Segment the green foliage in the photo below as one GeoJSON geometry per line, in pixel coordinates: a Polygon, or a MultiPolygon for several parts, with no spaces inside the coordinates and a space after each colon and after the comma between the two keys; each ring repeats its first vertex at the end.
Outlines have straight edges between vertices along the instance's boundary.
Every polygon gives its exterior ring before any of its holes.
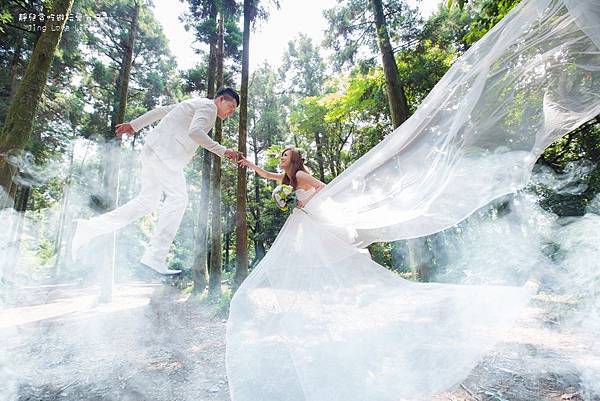
{"type": "Polygon", "coordinates": [[[545,209],[562,216],[578,216],[586,213],[586,208],[600,191],[600,147],[600,125],[596,120],[584,125],[577,130],[570,133],[551,144],[544,152],[537,163],[542,167],[549,168],[551,173],[559,177],[569,177],[567,181],[573,190],[579,186],[580,190],[569,191],[560,190],[539,184],[530,187],[539,197],[541,206],[545,209]]]}
{"type": "Polygon", "coordinates": [[[384,113],[386,103],[383,91],[383,78],[381,70],[373,70],[366,75],[354,74],[346,80],[342,79],[329,88],[329,92],[320,96],[306,97],[300,101],[290,114],[290,124],[295,140],[302,144],[307,151],[307,164],[312,170],[316,170],[316,149],[314,143],[314,134],[318,132],[322,139],[322,150],[326,171],[326,178],[329,180],[337,176],[358,153],[364,136],[360,135],[366,130],[373,134],[372,126],[360,122],[375,122],[379,132],[378,136],[381,140],[381,127],[387,123],[387,118],[384,113]]]}
{"type": "MultiPolygon", "coordinates": [[[[334,52],[332,59],[336,67],[340,68],[344,66],[358,63],[373,66],[378,57],[378,46],[373,13],[370,0],[346,0],[338,2],[336,6],[324,12],[328,25],[324,42],[324,46],[331,48],[334,52]]],[[[422,21],[418,9],[410,7],[405,0],[390,0],[384,3],[384,12],[386,16],[387,30],[396,51],[401,49],[408,50],[414,45],[422,21]]]]}
{"type": "Polygon", "coordinates": [[[371,257],[375,262],[380,264],[384,266],[392,266],[392,247],[390,243],[374,243],[368,247],[371,257]]]}
{"type": "MultiPolygon", "coordinates": [[[[325,182],[329,182],[392,132],[384,75],[380,65],[370,0],[343,0],[325,13],[329,26],[324,44],[333,54],[332,60],[324,60],[321,45],[302,34],[290,41],[279,71],[266,63],[251,73],[248,106],[248,158],[270,171],[278,171],[281,151],[289,143],[303,150],[308,168],[317,176],[323,168],[325,182]]],[[[77,25],[64,34],[27,148],[39,165],[56,160],[67,165],[71,142],[75,137],[98,138],[111,136],[110,123],[123,49],[123,39],[127,34],[131,5],[129,0],[75,1],[74,11],[95,19],[99,24],[77,25]]],[[[411,113],[415,110],[455,60],[511,10],[519,0],[449,1],[425,21],[403,0],[384,1],[390,37],[400,78],[411,113]]],[[[175,102],[192,95],[202,95],[206,92],[208,61],[206,51],[200,52],[195,66],[179,75],[157,16],[153,15],[151,7],[142,7],[126,116],[130,120],[159,104],[175,102]]],[[[239,26],[241,11],[240,2],[226,1],[188,0],[189,10],[183,21],[201,43],[212,40],[216,31],[210,13],[216,5],[225,16],[225,83],[235,86],[239,78],[241,32],[239,26]]],[[[250,254],[254,267],[273,242],[288,215],[280,211],[271,199],[271,193],[276,184],[249,173],[247,192],[250,254]]],[[[9,27],[14,10],[3,6],[0,10],[0,86],[0,123],[14,83],[21,77],[37,38],[9,27]]],[[[562,138],[546,149],[539,162],[559,174],[569,171],[574,162],[588,160],[596,167],[600,162],[600,130],[598,122],[591,122],[584,127],[562,138]]],[[[197,157],[186,172],[191,203],[173,246],[172,267],[184,269],[183,283],[189,280],[189,268],[193,262],[198,209],[205,206],[200,200],[201,158],[197,157]]],[[[580,181],[586,188],[579,194],[566,194],[541,186],[535,188],[544,208],[560,215],[585,214],[586,207],[600,191],[600,171],[594,167],[580,181]]],[[[223,279],[230,278],[235,261],[235,211],[236,164],[224,161],[222,171],[223,279]]],[[[30,204],[33,209],[58,208],[65,191],[66,168],[33,187],[30,204]]],[[[84,194],[94,193],[101,184],[102,160],[92,146],[85,160],[74,161],[73,181],[84,194]]],[[[409,271],[406,243],[371,245],[372,256],[377,262],[399,271],[409,271]]],[[[122,235],[132,240],[127,245],[136,256],[155,226],[153,216],[146,216],[122,235]]],[[[37,251],[25,253],[39,265],[50,265],[54,256],[53,242],[57,230],[43,230],[37,251]]],[[[534,97],[520,96],[513,101],[517,105],[503,129],[509,130],[538,101],[534,97]]],[[[223,123],[224,146],[236,148],[239,123],[234,115],[223,123]]],[[[132,181],[123,192],[125,200],[135,194],[137,166],[130,166],[132,181]]],[[[268,2],[254,2],[254,16],[265,18],[268,2]]],[[[227,290],[215,309],[225,313],[230,295],[227,290]]],[[[433,252],[438,245],[433,237],[426,242],[433,252]]],[[[435,266],[444,264],[441,257],[431,261],[435,266]]],[[[52,226],[53,222],[45,221],[39,224],[52,226]]]]}
{"type": "Polygon", "coordinates": [[[477,3],[477,9],[475,15],[476,15],[471,24],[469,33],[466,36],[467,42],[471,44],[474,43],[482,37],[519,3],[521,0],[482,0],[477,3]]]}
{"type": "MultiPolygon", "coordinates": [[[[461,10],[465,7],[463,6],[469,1],[467,0],[457,0],[457,2],[456,2],[458,6],[461,10]]],[[[448,0],[447,5],[448,8],[450,9],[454,3],[454,1],[452,0],[448,0]]]]}
{"type": "Polygon", "coordinates": [[[424,40],[416,51],[404,52],[399,53],[397,57],[397,62],[399,74],[404,85],[409,108],[413,112],[448,69],[455,57],[455,53],[444,49],[429,40],[424,40]]]}
{"type": "Polygon", "coordinates": [[[40,260],[41,265],[45,265],[49,264],[52,260],[54,256],[55,251],[54,246],[54,242],[49,239],[45,238],[39,242],[39,245],[37,250],[36,255],[40,260]]]}
{"type": "Polygon", "coordinates": [[[5,33],[6,27],[5,29],[5,25],[13,20],[12,15],[8,9],[3,6],[0,10],[0,33],[5,33]]]}
{"type": "Polygon", "coordinates": [[[288,42],[288,48],[283,57],[283,61],[280,74],[286,85],[285,90],[285,96],[314,96],[321,93],[325,79],[325,64],[318,47],[314,45],[311,39],[304,34],[300,34],[296,40],[288,42]]]}
{"type": "Polygon", "coordinates": [[[184,92],[189,93],[195,92],[198,93],[206,93],[208,84],[207,80],[208,68],[207,63],[203,63],[195,66],[187,70],[182,72],[183,84],[183,88],[184,92]]]}
{"type": "MultiPolygon", "coordinates": [[[[257,164],[264,165],[266,169],[273,171],[277,170],[279,154],[274,154],[274,143],[280,146],[285,137],[287,129],[285,120],[286,114],[282,98],[277,94],[279,80],[276,72],[268,64],[264,64],[253,73],[250,80],[249,94],[248,125],[248,158],[257,164]]],[[[248,181],[248,223],[250,240],[254,245],[252,250],[253,258],[252,265],[256,264],[262,257],[275,238],[285,219],[285,214],[279,210],[271,199],[271,192],[276,184],[261,178],[254,173],[248,181]]]]}
{"type": "MultiPolygon", "coordinates": [[[[116,0],[106,0],[95,3],[86,3],[85,12],[92,18],[97,18],[100,24],[86,25],[84,36],[90,55],[83,71],[80,89],[84,95],[85,103],[94,110],[84,118],[81,130],[84,137],[113,137],[110,127],[115,105],[114,100],[118,92],[118,76],[126,49],[124,40],[129,34],[131,16],[133,12],[130,1],[116,0]],[[108,21],[129,21],[118,25],[114,29],[108,30],[108,21]]],[[[168,48],[167,40],[158,21],[149,8],[141,7],[138,23],[138,29],[134,46],[134,58],[129,85],[128,104],[126,112],[126,119],[130,119],[154,107],[161,101],[169,103],[182,96],[179,90],[180,82],[176,74],[176,63],[168,48]]]]}
{"type": "Polygon", "coordinates": [[[416,47],[418,51],[422,50],[424,43],[441,49],[449,53],[455,53],[457,57],[464,52],[470,45],[466,42],[465,37],[469,32],[471,23],[474,17],[469,7],[462,9],[455,7],[451,8],[441,7],[424,23],[423,30],[419,33],[419,40],[416,47]]]}
{"type": "Polygon", "coordinates": [[[184,28],[188,31],[192,30],[198,43],[216,43],[217,27],[216,15],[224,16],[224,55],[225,59],[239,60],[241,57],[240,47],[242,42],[242,33],[237,23],[241,13],[241,7],[239,3],[233,0],[223,0],[216,2],[212,0],[186,0],[188,6],[187,11],[180,18],[184,24],[184,28]]]}
{"type": "Polygon", "coordinates": [[[211,318],[215,319],[219,318],[224,319],[222,318],[227,318],[229,311],[229,306],[233,295],[230,288],[225,288],[220,297],[216,299],[212,299],[208,298],[208,302],[212,302],[213,307],[211,313],[211,318]]]}

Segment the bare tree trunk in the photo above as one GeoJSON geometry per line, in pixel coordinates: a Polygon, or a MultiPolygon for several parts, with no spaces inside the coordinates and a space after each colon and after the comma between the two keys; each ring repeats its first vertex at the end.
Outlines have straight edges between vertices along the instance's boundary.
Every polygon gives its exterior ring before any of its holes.
{"type": "MultiPolygon", "coordinates": [[[[381,0],[371,0],[372,5],[374,10],[378,44],[380,49],[387,90],[387,94],[393,127],[396,128],[402,124],[409,116],[409,112],[406,97],[400,81],[397,67],[389,37],[382,2],[381,0]]],[[[407,240],[410,264],[412,269],[417,272],[421,280],[427,280],[430,275],[430,263],[431,259],[428,255],[428,249],[424,237],[407,240]]]]}
{"type": "Polygon", "coordinates": [[[388,100],[390,108],[392,123],[395,129],[408,118],[408,108],[405,94],[399,79],[398,69],[395,60],[388,33],[382,2],[382,0],[371,0],[374,10],[378,44],[381,52],[383,68],[386,81],[388,100]]]}
{"type": "Polygon", "coordinates": [[[31,187],[22,185],[18,198],[15,203],[15,208],[17,212],[8,228],[8,233],[7,250],[2,261],[0,259],[0,269],[2,281],[10,286],[14,286],[15,271],[19,256],[20,250],[20,243],[22,234],[24,217],[31,191],[31,187]]]}
{"type": "Polygon", "coordinates": [[[421,237],[409,240],[408,239],[407,246],[408,244],[409,262],[412,272],[415,272],[420,281],[429,281],[433,272],[432,271],[432,254],[426,237],[421,237]]]}
{"type": "MultiPolygon", "coordinates": [[[[18,189],[18,185],[15,183],[11,183],[13,184],[9,187],[8,198],[4,200],[6,201],[5,207],[13,207],[14,205],[14,201],[18,189]]],[[[0,208],[2,208],[2,206],[0,203],[0,208]]]]}
{"type": "MultiPolygon", "coordinates": [[[[208,279],[207,261],[208,255],[208,221],[211,195],[210,194],[210,178],[212,153],[203,148],[202,170],[201,173],[201,197],[202,201],[200,205],[197,232],[195,257],[192,272],[192,276],[194,284],[193,291],[198,293],[203,291],[207,285],[208,279]]],[[[209,56],[207,97],[213,99],[215,92],[216,64],[216,37],[211,39],[209,56]]],[[[216,10],[213,4],[211,12],[211,20],[216,24],[216,10]]],[[[212,130],[208,135],[212,135],[212,130]]]]}
{"type": "Polygon", "coordinates": [[[54,273],[54,277],[59,277],[61,272],[62,258],[62,248],[64,229],[67,211],[67,207],[69,203],[70,193],[70,189],[73,166],[74,158],[74,144],[71,145],[71,154],[70,152],[68,175],[65,180],[63,187],[63,196],[60,215],[55,240],[55,252],[54,273]]]}
{"type": "MultiPolygon", "coordinates": [[[[246,193],[247,177],[245,168],[238,167],[237,172],[236,207],[236,214],[235,218],[236,228],[236,270],[234,280],[234,287],[237,289],[248,275],[248,230],[246,218],[247,206],[246,193]]],[[[247,127],[248,105],[249,55],[249,51],[251,8],[253,5],[251,0],[244,0],[244,20],[243,41],[242,64],[240,95],[240,113],[239,128],[238,149],[242,154],[246,154],[247,127]]]]}
{"type": "Polygon", "coordinates": [[[316,157],[318,165],[319,172],[319,176],[320,180],[324,182],[325,180],[324,164],[323,157],[323,153],[320,135],[318,132],[315,132],[314,135],[316,146],[316,157]]]}
{"type": "MultiPolygon", "coordinates": [[[[265,249],[264,242],[259,239],[258,238],[262,229],[261,224],[261,210],[260,183],[259,178],[256,173],[254,176],[254,192],[256,208],[255,217],[256,222],[254,230],[255,260],[253,263],[253,266],[258,261],[264,257],[265,253],[265,249]]],[[[256,137],[256,133],[253,136],[253,143],[254,163],[258,166],[258,140],[256,137]]]]}
{"type": "Polygon", "coordinates": [[[111,136],[113,135],[116,124],[121,124],[124,120],[127,101],[128,89],[133,60],[133,48],[137,34],[140,5],[139,0],[136,0],[134,6],[130,29],[127,41],[123,43],[124,51],[124,55],[122,63],[122,68],[120,74],[120,84],[118,98],[118,103],[116,109],[116,117],[113,121],[111,136]]]}
{"type": "MultiPolygon", "coordinates": [[[[56,15],[61,14],[66,17],[61,21],[52,21],[48,19],[45,25],[46,29],[40,36],[33,51],[23,77],[11,101],[0,137],[0,153],[6,153],[10,151],[21,151],[29,139],[39,103],[46,84],[48,73],[53,60],[56,49],[60,41],[65,23],[70,13],[73,0],[54,0],[53,4],[52,13],[56,15]]],[[[9,195],[11,193],[12,179],[16,172],[15,168],[9,165],[4,159],[0,157],[0,184],[9,195]]],[[[6,205],[0,205],[1,209],[6,205]]]]}
{"type": "MultiPolygon", "coordinates": [[[[107,136],[107,163],[104,177],[105,191],[107,198],[107,207],[114,210],[119,204],[118,196],[119,188],[119,174],[121,157],[120,140],[115,138],[114,134],[117,124],[123,123],[127,102],[128,87],[133,59],[133,48],[137,32],[140,7],[139,1],[135,1],[130,29],[127,39],[122,43],[123,51],[123,56],[119,78],[117,84],[117,97],[111,122],[111,128],[107,136]]],[[[101,291],[99,301],[103,303],[111,302],[117,249],[117,234],[113,233],[106,236],[101,291]]]]}
{"type": "Polygon", "coordinates": [[[21,38],[20,33],[17,38],[17,42],[14,54],[11,61],[11,71],[10,76],[11,76],[9,85],[10,85],[10,96],[9,100],[13,98],[16,92],[17,84],[17,75],[18,65],[21,58],[22,45],[23,41],[22,36],[21,38]]]}
{"type": "MultiPolygon", "coordinates": [[[[215,156],[213,160],[212,179],[212,188],[211,213],[212,219],[211,228],[211,252],[209,282],[209,296],[216,297],[221,295],[222,245],[221,237],[222,235],[222,216],[221,193],[221,159],[215,156]]],[[[224,38],[224,17],[222,11],[218,23],[218,35],[216,57],[216,86],[220,88],[223,84],[224,38]]],[[[218,117],[215,126],[215,140],[220,143],[222,140],[222,122],[218,117]]]]}
{"type": "Polygon", "coordinates": [[[331,172],[332,176],[336,177],[338,175],[336,166],[335,161],[335,157],[339,157],[339,155],[335,156],[331,155],[333,156],[328,157],[328,162],[329,168],[331,172]]]}
{"type": "Polygon", "coordinates": [[[225,236],[225,255],[224,264],[226,269],[230,268],[229,267],[230,261],[230,257],[231,237],[231,233],[226,231],[225,236]]]}

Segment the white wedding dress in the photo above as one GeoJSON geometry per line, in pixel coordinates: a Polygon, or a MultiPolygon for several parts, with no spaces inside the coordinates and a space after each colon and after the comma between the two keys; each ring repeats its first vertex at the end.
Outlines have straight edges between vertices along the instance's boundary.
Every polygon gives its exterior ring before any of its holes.
{"type": "MultiPolygon", "coordinates": [[[[410,282],[372,261],[367,254],[347,243],[325,228],[307,212],[296,208],[288,219],[270,250],[239,288],[232,299],[227,329],[227,368],[232,400],[255,401],[360,401],[412,399],[416,396],[428,396],[459,383],[515,318],[532,293],[528,288],[495,286],[469,286],[410,282]]],[[[298,200],[306,199],[312,191],[296,190],[298,200]]]]}
{"type": "MultiPolygon", "coordinates": [[[[600,0],[523,0],[500,22],[458,59],[408,120],[316,194],[303,209],[294,209],[266,255],[240,286],[231,300],[227,331],[226,365],[232,401],[380,401],[425,400],[460,383],[519,315],[533,293],[532,287],[480,286],[409,282],[371,260],[361,249],[374,242],[418,238],[451,227],[497,197],[518,190],[527,184],[535,161],[548,145],[600,113],[600,0]]],[[[299,200],[312,194],[298,190],[299,200]]]]}

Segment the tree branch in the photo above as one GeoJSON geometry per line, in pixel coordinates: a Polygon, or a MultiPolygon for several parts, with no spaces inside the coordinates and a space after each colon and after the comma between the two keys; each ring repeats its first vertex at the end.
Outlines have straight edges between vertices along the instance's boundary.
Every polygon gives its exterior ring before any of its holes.
{"type": "Polygon", "coordinates": [[[365,7],[362,12],[352,19],[351,18],[350,23],[352,23],[358,20],[358,19],[362,19],[369,10],[369,7],[365,7]]]}
{"type": "Polygon", "coordinates": [[[9,23],[5,23],[6,26],[22,31],[27,33],[32,34],[39,37],[39,33],[13,25],[9,23]]]}
{"type": "Polygon", "coordinates": [[[111,33],[106,30],[106,28],[104,28],[100,25],[98,25],[98,27],[106,37],[108,37],[115,47],[119,48],[121,51],[123,47],[120,42],[118,42],[112,37],[111,33]]]}
{"type": "Polygon", "coordinates": [[[341,144],[338,150],[338,154],[339,153],[343,150],[343,148],[352,134],[355,128],[355,124],[352,124],[351,128],[349,130],[348,134],[341,142],[341,144]]]}
{"type": "Polygon", "coordinates": [[[19,0],[13,0],[13,4],[14,3],[21,8],[29,13],[37,13],[37,10],[30,8],[28,8],[26,4],[23,3],[19,0]]]}

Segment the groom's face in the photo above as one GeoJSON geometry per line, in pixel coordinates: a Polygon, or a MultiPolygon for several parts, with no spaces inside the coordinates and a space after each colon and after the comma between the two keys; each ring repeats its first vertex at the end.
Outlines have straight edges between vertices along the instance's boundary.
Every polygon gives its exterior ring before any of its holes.
{"type": "Polygon", "coordinates": [[[217,116],[223,120],[230,116],[234,112],[237,107],[237,102],[234,100],[229,100],[222,96],[217,99],[216,105],[217,107],[217,116]]]}

